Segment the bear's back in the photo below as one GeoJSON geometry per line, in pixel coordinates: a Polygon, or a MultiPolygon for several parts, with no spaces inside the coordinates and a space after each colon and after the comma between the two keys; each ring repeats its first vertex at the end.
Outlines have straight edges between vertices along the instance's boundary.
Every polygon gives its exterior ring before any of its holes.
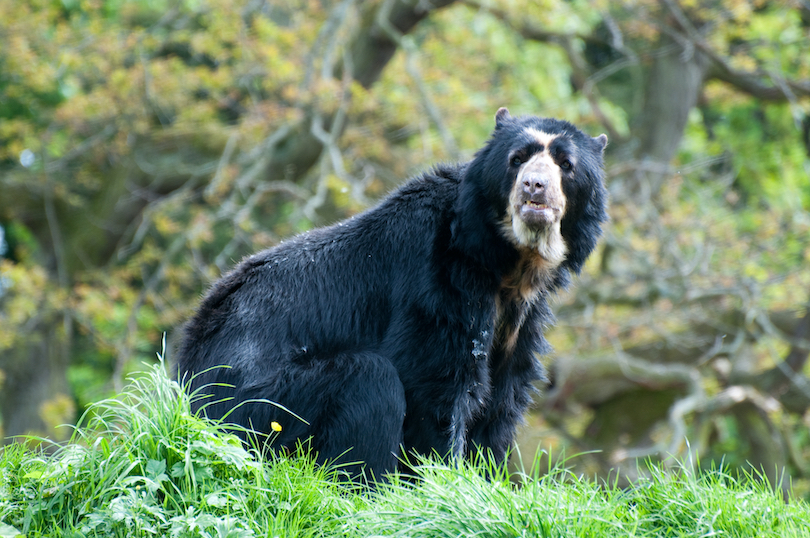
{"type": "Polygon", "coordinates": [[[293,356],[305,348],[309,353],[348,348],[372,348],[384,338],[394,303],[411,300],[416,287],[428,287],[435,271],[431,267],[436,240],[448,225],[458,188],[457,168],[446,166],[408,181],[378,205],[345,221],[306,232],[246,258],[213,285],[202,302],[197,313],[186,325],[183,345],[178,353],[178,370],[199,372],[222,363],[237,363],[272,360],[272,356],[293,356]],[[230,358],[235,353],[245,356],[230,358]]]}

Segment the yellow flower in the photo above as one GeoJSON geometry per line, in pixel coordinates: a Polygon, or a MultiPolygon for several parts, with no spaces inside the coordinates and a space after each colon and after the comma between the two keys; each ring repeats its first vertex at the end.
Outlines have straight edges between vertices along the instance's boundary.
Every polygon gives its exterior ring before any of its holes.
{"type": "Polygon", "coordinates": [[[282,426],[277,422],[273,421],[271,423],[271,429],[276,432],[280,432],[282,430],[282,426]]]}

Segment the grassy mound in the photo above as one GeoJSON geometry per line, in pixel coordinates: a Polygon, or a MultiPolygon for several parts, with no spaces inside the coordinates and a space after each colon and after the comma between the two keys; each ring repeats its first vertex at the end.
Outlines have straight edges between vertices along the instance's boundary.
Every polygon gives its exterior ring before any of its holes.
{"type": "Polygon", "coordinates": [[[514,477],[483,459],[475,464],[446,465],[426,460],[417,468],[421,478],[415,482],[394,477],[375,491],[360,490],[341,481],[339,472],[313,465],[307,458],[266,457],[246,448],[220,426],[191,415],[188,395],[165,375],[162,364],[133,381],[122,397],[98,403],[89,410],[69,443],[50,455],[33,453],[13,444],[0,452],[0,538],[16,536],[125,537],[206,537],[229,538],[300,536],[494,536],[660,537],[751,536],[810,536],[810,506],[800,501],[785,502],[765,485],[752,480],[739,481],[719,471],[696,476],[685,470],[673,473],[652,466],[650,476],[626,491],[571,475],[560,469],[540,478],[534,473],[514,477]]]}

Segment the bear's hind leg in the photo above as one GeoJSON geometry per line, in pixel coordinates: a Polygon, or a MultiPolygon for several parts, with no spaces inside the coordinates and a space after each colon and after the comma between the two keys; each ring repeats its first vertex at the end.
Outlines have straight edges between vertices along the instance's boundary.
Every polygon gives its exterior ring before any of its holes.
{"type": "Polygon", "coordinates": [[[297,441],[304,442],[317,456],[317,462],[334,464],[353,478],[368,481],[381,479],[383,475],[396,469],[400,450],[405,409],[404,389],[396,370],[384,357],[368,351],[321,356],[313,354],[290,361],[266,387],[252,387],[248,396],[254,398],[267,398],[280,404],[307,421],[307,425],[276,408],[272,420],[282,425],[282,430],[274,442],[293,450],[297,441]]]}
{"type": "Polygon", "coordinates": [[[385,358],[377,354],[365,352],[338,358],[333,365],[342,370],[343,375],[332,374],[343,378],[341,383],[333,382],[330,406],[322,419],[322,432],[313,427],[313,448],[318,451],[319,462],[327,460],[346,465],[343,469],[355,478],[361,476],[366,480],[381,480],[384,474],[396,470],[403,438],[403,423],[406,409],[404,389],[396,370],[385,358]]]}

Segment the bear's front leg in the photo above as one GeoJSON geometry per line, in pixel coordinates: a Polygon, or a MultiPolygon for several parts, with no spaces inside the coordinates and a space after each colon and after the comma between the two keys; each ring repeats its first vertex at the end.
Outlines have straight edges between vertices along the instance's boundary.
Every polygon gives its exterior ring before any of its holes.
{"type": "Polygon", "coordinates": [[[421,347],[425,353],[415,365],[399,370],[406,389],[407,410],[404,428],[405,452],[427,455],[435,454],[441,457],[464,457],[468,451],[469,432],[477,417],[482,415],[490,398],[491,383],[488,353],[492,340],[492,328],[486,327],[464,332],[449,333],[436,342],[424,341],[421,347]]]}
{"type": "Polygon", "coordinates": [[[480,451],[489,452],[497,463],[502,463],[513,444],[517,427],[521,422],[532,401],[532,396],[537,390],[534,383],[546,380],[544,368],[535,355],[539,348],[544,350],[547,345],[543,336],[524,327],[519,336],[515,350],[511,356],[499,361],[497,355],[491,377],[492,386],[487,406],[470,426],[467,442],[468,448],[467,455],[471,457],[480,451]]]}

